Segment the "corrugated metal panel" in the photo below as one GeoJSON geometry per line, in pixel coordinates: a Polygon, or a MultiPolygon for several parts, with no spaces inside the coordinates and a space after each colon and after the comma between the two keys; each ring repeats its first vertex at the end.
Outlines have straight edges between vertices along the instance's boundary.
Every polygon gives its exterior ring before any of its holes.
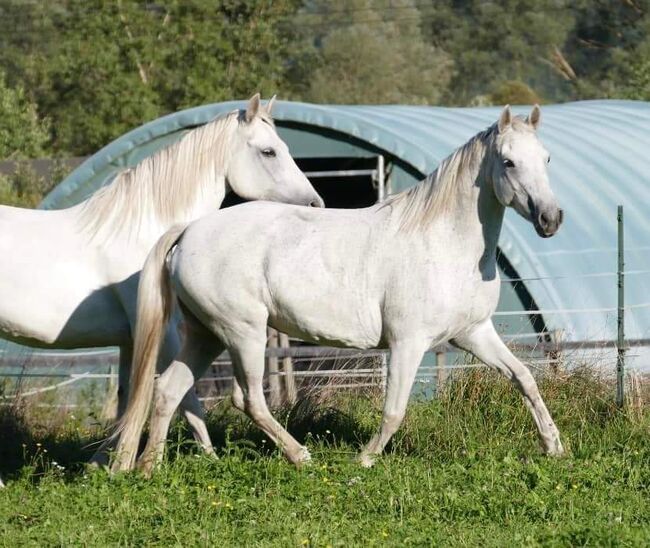
{"type": "MultiPolygon", "coordinates": [[[[650,270],[650,103],[627,101],[588,101],[544,107],[540,135],[553,157],[550,167],[551,183],[565,211],[565,223],[558,235],[550,240],[541,240],[530,225],[511,212],[507,214],[500,246],[522,278],[568,276],[561,279],[531,281],[526,285],[541,309],[614,308],[616,303],[615,277],[579,278],[574,276],[599,272],[614,272],[616,265],[616,204],[624,204],[626,217],[627,267],[631,270],[650,270]]],[[[451,108],[408,106],[341,106],[278,102],[274,112],[277,121],[302,125],[307,130],[319,128],[337,133],[393,155],[423,174],[431,172],[441,160],[473,135],[497,119],[500,108],[451,108]]],[[[108,179],[114,171],[128,164],[130,153],[143,147],[153,150],[181,135],[184,128],[204,123],[222,113],[242,106],[242,102],[229,102],[200,107],[163,117],[129,133],[104,148],[76,170],[45,199],[42,206],[48,208],[64,207],[80,201],[108,179]]],[[[544,316],[551,328],[565,329],[568,339],[609,338],[614,333],[615,313],[600,312],[591,314],[556,314],[544,316]]],[[[627,285],[628,302],[635,304],[650,302],[650,275],[628,276],[627,285]]],[[[650,307],[629,311],[627,318],[629,337],[646,337],[650,335],[650,307]]],[[[515,113],[528,113],[528,107],[515,107],[515,113]]]]}

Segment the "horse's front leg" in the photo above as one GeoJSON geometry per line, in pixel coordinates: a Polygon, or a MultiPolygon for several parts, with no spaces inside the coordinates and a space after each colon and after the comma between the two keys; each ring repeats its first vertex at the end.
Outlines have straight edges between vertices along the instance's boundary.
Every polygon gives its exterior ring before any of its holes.
{"type": "Polygon", "coordinates": [[[464,350],[468,351],[489,366],[499,371],[512,381],[522,395],[525,403],[530,410],[537,426],[540,438],[544,446],[545,452],[550,455],[561,455],[564,451],[557,428],[540,394],[535,380],[530,372],[510,351],[497,333],[490,319],[477,326],[468,334],[453,340],[453,344],[464,350]]]}
{"type": "MultiPolygon", "coordinates": [[[[132,344],[120,346],[119,355],[118,384],[117,399],[117,418],[119,419],[123,414],[128,401],[128,389],[130,378],[130,371],[133,351],[132,344]]],[[[100,445],[91,458],[89,462],[91,465],[100,467],[107,466],[109,461],[110,453],[115,447],[117,440],[113,438],[109,438],[100,445]]]]}
{"type": "Polygon", "coordinates": [[[125,412],[128,401],[131,366],[133,351],[132,343],[120,347],[119,358],[118,380],[117,403],[117,419],[120,419],[125,412]]]}
{"type": "Polygon", "coordinates": [[[402,422],[404,417],[415,376],[423,356],[429,345],[425,339],[415,338],[417,339],[400,340],[390,345],[391,354],[389,362],[385,398],[381,425],[379,431],[370,441],[362,451],[359,457],[361,464],[366,467],[372,466],[377,455],[381,454],[388,442],[397,430],[402,422]]]}

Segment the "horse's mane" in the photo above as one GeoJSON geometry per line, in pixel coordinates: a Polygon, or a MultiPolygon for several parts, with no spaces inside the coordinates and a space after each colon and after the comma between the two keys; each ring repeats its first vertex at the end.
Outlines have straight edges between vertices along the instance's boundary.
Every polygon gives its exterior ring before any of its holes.
{"type": "MultiPolygon", "coordinates": [[[[391,206],[398,216],[400,230],[409,230],[425,227],[431,220],[452,209],[462,193],[467,192],[474,184],[487,150],[495,143],[499,135],[496,123],[473,137],[441,162],[435,171],[413,187],[388,198],[382,205],[391,206]]],[[[512,128],[518,130],[532,130],[522,117],[513,117],[512,128]]]]}
{"type": "MultiPolygon", "coordinates": [[[[218,177],[223,177],[230,154],[230,146],[236,127],[242,120],[241,111],[232,111],[206,124],[188,132],[177,142],[158,151],[135,166],[121,172],[106,186],[100,189],[82,204],[81,225],[94,236],[100,233],[109,237],[124,230],[137,232],[145,218],[149,217],[167,225],[184,218],[191,209],[206,184],[214,184],[218,177]]],[[[258,114],[266,123],[274,124],[266,113],[261,108],[258,114]]]]}

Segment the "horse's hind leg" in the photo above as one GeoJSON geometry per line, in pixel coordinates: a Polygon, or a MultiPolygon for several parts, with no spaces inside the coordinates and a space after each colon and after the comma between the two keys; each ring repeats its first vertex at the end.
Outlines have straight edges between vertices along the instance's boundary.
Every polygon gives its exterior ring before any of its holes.
{"type": "MultiPolygon", "coordinates": [[[[194,438],[208,454],[215,454],[205,421],[204,409],[198,398],[195,388],[191,387],[184,395],[181,401],[180,408],[183,415],[187,421],[194,438]]],[[[174,322],[170,322],[161,349],[158,365],[158,372],[162,374],[165,370],[178,354],[181,347],[178,331],[174,322]]]]}
{"type": "MultiPolygon", "coordinates": [[[[236,377],[243,395],[243,406],[246,413],[265,434],[282,450],[289,461],[297,465],[311,459],[307,448],[298,443],[273,417],[267,406],[263,390],[264,358],[266,339],[266,325],[264,324],[260,330],[248,337],[238,336],[234,345],[230,336],[228,345],[232,358],[236,377]]],[[[236,398],[238,388],[234,387],[236,398]]]]}
{"type": "Polygon", "coordinates": [[[201,377],[216,356],[223,350],[223,346],[217,338],[197,322],[187,320],[187,331],[181,352],[155,383],[154,396],[148,442],[140,459],[138,465],[145,473],[149,473],[158,461],[162,459],[166,439],[173,414],[187,393],[193,386],[196,380],[201,377]]]}
{"type": "Polygon", "coordinates": [[[411,390],[417,370],[428,345],[426,340],[416,340],[400,341],[391,345],[391,350],[382,420],[379,431],[370,441],[362,451],[359,457],[361,464],[367,467],[372,466],[377,455],[381,454],[388,442],[400,426],[404,418],[411,390]]]}
{"type": "Polygon", "coordinates": [[[540,394],[536,383],[530,371],[514,356],[503,342],[495,330],[492,322],[488,320],[478,326],[469,334],[461,338],[454,339],[454,343],[462,349],[469,351],[486,364],[498,370],[513,382],[522,395],[525,403],[530,410],[535,422],[546,453],[550,455],[561,455],[564,451],[560,439],[558,430],[540,394]]]}

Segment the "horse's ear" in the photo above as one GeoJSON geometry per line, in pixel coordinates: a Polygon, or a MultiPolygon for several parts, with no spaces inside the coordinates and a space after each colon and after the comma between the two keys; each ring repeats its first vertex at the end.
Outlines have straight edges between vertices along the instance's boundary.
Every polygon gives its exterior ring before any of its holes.
{"type": "Polygon", "coordinates": [[[503,110],[499,118],[498,123],[498,129],[499,133],[503,133],[511,124],[512,120],[512,116],[511,112],[510,105],[506,105],[503,110]]]}
{"type": "Polygon", "coordinates": [[[252,96],[249,100],[246,110],[245,114],[245,118],[246,122],[251,122],[257,115],[259,111],[261,102],[260,94],[256,92],[256,94],[252,96]]]}
{"type": "Polygon", "coordinates": [[[527,123],[532,126],[536,131],[541,121],[541,110],[538,104],[535,104],[531,112],[527,118],[527,123]]]}
{"type": "Polygon", "coordinates": [[[271,99],[267,102],[266,107],[265,107],[268,114],[270,115],[272,114],[272,110],[276,99],[276,95],[273,95],[271,99]]]}

